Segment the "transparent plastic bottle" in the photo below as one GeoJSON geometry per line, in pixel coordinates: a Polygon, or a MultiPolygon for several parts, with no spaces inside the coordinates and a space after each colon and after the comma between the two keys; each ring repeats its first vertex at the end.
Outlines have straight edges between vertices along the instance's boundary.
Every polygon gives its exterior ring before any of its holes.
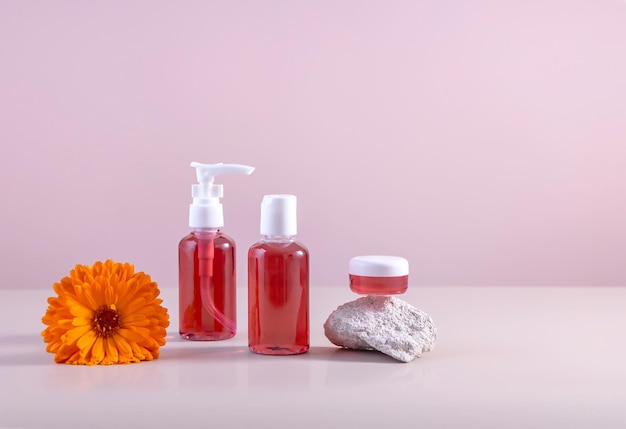
{"type": "Polygon", "coordinates": [[[223,208],[220,199],[223,195],[223,186],[214,183],[215,177],[224,174],[251,174],[254,168],[249,166],[236,164],[203,164],[194,162],[190,165],[196,169],[198,183],[191,186],[193,200],[189,208],[189,224],[193,231],[179,242],[179,332],[182,338],[190,340],[204,341],[229,339],[236,334],[236,292],[235,241],[221,232],[220,228],[224,226],[223,208]]]}
{"type": "Polygon", "coordinates": [[[179,330],[181,337],[189,340],[210,341],[232,338],[236,333],[236,289],[235,244],[232,239],[214,228],[198,228],[181,240],[179,247],[179,330]]]}
{"type": "Polygon", "coordinates": [[[291,355],[307,352],[309,348],[309,253],[306,247],[295,240],[296,230],[296,197],[292,195],[266,195],[263,200],[261,214],[261,233],[265,238],[250,247],[248,254],[248,292],[249,348],[252,352],[269,355],[291,355]]]}

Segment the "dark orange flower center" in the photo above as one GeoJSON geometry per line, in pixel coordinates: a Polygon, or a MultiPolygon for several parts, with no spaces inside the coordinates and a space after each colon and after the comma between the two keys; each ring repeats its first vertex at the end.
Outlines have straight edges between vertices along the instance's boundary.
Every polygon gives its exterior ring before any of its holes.
{"type": "Polygon", "coordinates": [[[105,337],[110,336],[118,330],[120,326],[120,317],[119,313],[115,310],[107,306],[102,306],[95,312],[93,322],[93,327],[98,335],[105,337]]]}

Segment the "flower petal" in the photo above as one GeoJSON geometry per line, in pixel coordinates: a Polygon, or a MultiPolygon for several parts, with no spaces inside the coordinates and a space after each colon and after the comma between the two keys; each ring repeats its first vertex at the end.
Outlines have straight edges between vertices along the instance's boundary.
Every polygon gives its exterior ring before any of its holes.
{"type": "Polygon", "coordinates": [[[104,349],[104,339],[101,337],[97,337],[96,340],[93,345],[92,350],[92,361],[99,363],[103,360],[105,356],[104,349]]]}
{"type": "Polygon", "coordinates": [[[90,353],[93,345],[97,339],[97,335],[93,331],[89,331],[83,336],[79,339],[76,345],[80,350],[80,355],[85,358],[89,352],[90,353]]]}
{"type": "Polygon", "coordinates": [[[79,301],[72,299],[68,299],[69,310],[72,315],[76,317],[91,318],[93,317],[93,310],[90,309],[81,304],[79,301]]]}
{"type": "Polygon", "coordinates": [[[74,328],[69,330],[64,336],[64,342],[69,345],[74,344],[78,340],[84,335],[91,330],[91,326],[87,325],[82,326],[78,326],[74,328]]]}
{"type": "Polygon", "coordinates": [[[114,335],[104,339],[104,343],[107,357],[111,362],[112,363],[117,363],[119,359],[118,348],[117,350],[116,344],[114,339],[114,335]]]}
{"type": "Polygon", "coordinates": [[[115,339],[114,340],[118,350],[119,356],[128,356],[132,355],[132,349],[131,347],[126,340],[120,335],[115,335],[110,337],[115,339]]]}
{"type": "Polygon", "coordinates": [[[71,322],[73,326],[80,326],[89,325],[91,326],[93,322],[93,318],[75,317],[71,322]]]}

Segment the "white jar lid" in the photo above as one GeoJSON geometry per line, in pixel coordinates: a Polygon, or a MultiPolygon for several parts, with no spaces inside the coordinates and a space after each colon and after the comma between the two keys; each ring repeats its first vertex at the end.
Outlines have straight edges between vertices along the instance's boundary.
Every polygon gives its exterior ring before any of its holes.
{"type": "Polygon", "coordinates": [[[354,275],[370,277],[390,277],[405,276],[409,274],[409,266],[408,261],[404,258],[396,256],[380,255],[367,255],[365,256],[357,256],[352,258],[349,263],[349,274],[354,275]]]}

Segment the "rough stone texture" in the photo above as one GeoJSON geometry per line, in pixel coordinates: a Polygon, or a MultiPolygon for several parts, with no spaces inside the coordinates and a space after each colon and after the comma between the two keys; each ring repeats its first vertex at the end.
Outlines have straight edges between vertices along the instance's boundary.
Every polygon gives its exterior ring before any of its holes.
{"type": "Polygon", "coordinates": [[[328,318],[324,325],[325,335],[333,344],[350,349],[377,350],[403,362],[409,362],[418,357],[424,352],[433,350],[437,337],[436,329],[430,316],[399,298],[388,296],[366,296],[339,306],[328,318]]]}

